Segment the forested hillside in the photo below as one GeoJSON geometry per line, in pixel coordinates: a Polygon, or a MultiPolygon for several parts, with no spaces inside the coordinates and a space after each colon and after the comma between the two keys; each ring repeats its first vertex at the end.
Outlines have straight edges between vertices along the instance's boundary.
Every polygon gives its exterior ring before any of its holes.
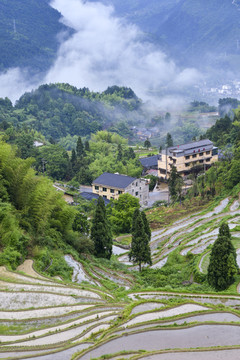
{"type": "Polygon", "coordinates": [[[121,135],[128,135],[129,129],[124,122],[129,119],[134,120],[136,114],[139,121],[142,117],[140,106],[141,102],[130,88],[126,88],[112,87],[101,93],[95,93],[86,88],[78,89],[68,84],[55,84],[50,85],[43,85],[33,92],[24,94],[17,102],[16,106],[12,107],[9,101],[0,109],[5,113],[0,115],[0,120],[8,121],[15,125],[22,126],[39,131],[45,136],[57,140],[68,135],[72,136],[75,135],[86,136],[96,132],[104,128],[116,127],[116,131],[121,133],[121,135]]]}
{"type": "Polygon", "coordinates": [[[43,270],[50,262],[50,257],[54,258],[53,274],[57,267],[60,272],[59,255],[58,250],[64,250],[73,251],[73,249],[80,251],[82,240],[86,250],[88,246],[83,234],[76,230],[76,225],[79,217],[77,208],[69,207],[63,198],[61,194],[57,193],[49,179],[45,177],[37,177],[32,167],[33,159],[24,160],[17,157],[14,150],[10,145],[0,142],[0,160],[1,164],[0,173],[0,235],[1,239],[0,246],[0,264],[4,264],[14,268],[20,264],[27,256],[36,256],[39,260],[43,270]]]}
{"type": "MultiPolygon", "coordinates": [[[[148,40],[161,46],[162,50],[174,58],[175,62],[185,66],[190,65],[195,67],[210,66],[222,68],[229,66],[233,69],[238,69],[238,57],[240,52],[239,41],[240,35],[238,1],[224,0],[220,2],[216,0],[209,1],[205,0],[188,1],[184,0],[159,1],[153,0],[146,2],[142,0],[125,0],[120,2],[116,0],[100,0],[105,4],[114,6],[116,16],[124,17],[130,22],[137,24],[141,30],[145,33],[148,40]]],[[[59,23],[60,14],[50,6],[47,0],[24,0],[20,2],[16,0],[2,0],[0,6],[0,44],[1,48],[0,71],[12,67],[26,67],[42,71],[48,69],[55,57],[59,44],[57,34],[67,30],[68,35],[72,30],[59,23]]]]}
{"type": "Polygon", "coordinates": [[[1,50],[0,65],[0,71],[13,67],[24,67],[42,71],[49,68],[55,58],[59,44],[57,36],[60,32],[69,31],[63,24],[59,23],[60,15],[57,11],[51,8],[48,0],[1,0],[0,5],[0,46],[1,50]]]}

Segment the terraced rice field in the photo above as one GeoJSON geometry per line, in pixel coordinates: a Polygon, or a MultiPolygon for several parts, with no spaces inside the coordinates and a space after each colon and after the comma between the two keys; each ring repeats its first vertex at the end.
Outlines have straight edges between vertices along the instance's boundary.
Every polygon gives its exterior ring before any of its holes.
{"type": "MultiPolygon", "coordinates": [[[[83,360],[98,359],[107,353],[109,359],[180,360],[240,359],[240,294],[223,295],[213,294],[192,294],[162,291],[132,291],[135,282],[134,275],[125,271],[116,271],[91,263],[87,269],[84,263],[79,263],[67,254],[65,259],[73,269],[72,283],[68,284],[56,279],[45,278],[34,271],[32,261],[28,260],[15,272],[10,272],[5,267],[0,267],[0,359],[23,359],[56,360],[79,359],[83,360]],[[117,288],[123,289],[125,296],[120,300],[105,287],[107,281],[117,288]]],[[[213,210],[202,215],[197,214],[177,222],[170,227],[153,232],[151,242],[153,261],[152,268],[160,268],[167,262],[169,254],[178,247],[183,257],[189,252],[200,255],[199,272],[206,272],[210,248],[207,247],[217,238],[219,222],[226,216],[235,240],[240,236],[234,229],[240,222],[239,202],[225,199],[213,210]]],[[[119,257],[119,261],[127,263],[130,269],[135,269],[134,265],[129,263],[127,253],[119,250],[115,246],[114,251],[119,257]]],[[[240,249],[236,249],[239,255],[240,249]]]]}

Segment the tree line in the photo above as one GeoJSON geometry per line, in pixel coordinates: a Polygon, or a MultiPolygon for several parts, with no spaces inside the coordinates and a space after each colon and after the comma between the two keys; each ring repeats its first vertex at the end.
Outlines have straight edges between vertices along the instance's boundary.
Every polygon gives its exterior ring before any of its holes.
{"type": "MultiPolygon", "coordinates": [[[[151,252],[149,243],[151,238],[151,232],[147,218],[145,213],[136,208],[132,216],[131,221],[131,230],[132,236],[131,249],[129,253],[129,260],[138,265],[140,272],[142,269],[142,264],[152,264],[151,257],[151,252]]],[[[104,200],[100,197],[99,197],[93,219],[92,223],[91,234],[91,238],[94,244],[94,255],[98,257],[102,257],[110,260],[112,253],[112,246],[113,242],[112,237],[112,231],[105,207],[104,200]]],[[[125,195],[121,195],[120,198],[123,196],[125,195]]],[[[130,196],[132,195],[126,194],[130,196]]]]}

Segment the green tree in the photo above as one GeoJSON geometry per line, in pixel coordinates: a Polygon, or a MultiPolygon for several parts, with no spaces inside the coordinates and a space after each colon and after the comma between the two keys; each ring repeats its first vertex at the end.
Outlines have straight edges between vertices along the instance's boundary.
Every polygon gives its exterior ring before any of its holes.
{"type": "Polygon", "coordinates": [[[150,143],[149,139],[146,139],[144,143],[144,147],[148,149],[149,148],[151,147],[151,143],[150,143]]]}
{"type": "Polygon", "coordinates": [[[77,159],[76,153],[75,149],[72,149],[71,156],[71,162],[72,168],[75,172],[76,171],[77,159]]]}
{"type": "Polygon", "coordinates": [[[123,156],[123,152],[121,144],[118,144],[117,153],[117,159],[118,163],[120,161],[122,161],[123,156]]]}
{"type": "Polygon", "coordinates": [[[181,199],[181,197],[183,181],[181,177],[181,175],[179,175],[175,166],[172,166],[172,167],[168,181],[169,191],[170,195],[172,200],[175,201],[178,199],[181,199]]]}
{"type": "Polygon", "coordinates": [[[152,264],[151,257],[151,253],[149,243],[149,237],[147,234],[146,235],[144,222],[142,214],[139,210],[140,209],[136,209],[133,216],[132,231],[132,238],[131,249],[129,253],[129,260],[131,260],[135,263],[137,263],[139,267],[139,271],[141,271],[142,265],[143,263],[151,265],[152,264]]]}
{"type": "Polygon", "coordinates": [[[144,211],[142,211],[142,218],[143,220],[145,233],[147,234],[148,238],[149,242],[151,238],[151,231],[148,220],[147,219],[146,215],[144,211]]]}
{"type": "Polygon", "coordinates": [[[173,146],[173,141],[172,137],[170,133],[167,133],[166,142],[167,147],[169,147],[173,146]]]}
{"type": "Polygon", "coordinates": [[[77,142],[76,151],[77,157],[80,157],[84,155],[84,147],[80,136],[79,135],[77,142]]]}
{"type": "Polygon", "coordinates": [[[165,115],[165,120],[170,121],[171,119],[171,115],[168,111],[165,115]]]}
{"type": "Polygon", "coordinates": [[[158,177],[153,175],[149,175],[145,176],[146,179],[150,179],[149,187],[149,191],[153,191],[157,183],[158,179],[158,177]]]}
{"type": "Polygon", "coordinates": [[[90,141],[86,140],[84,145],[85,149],[85,151],[90,151],[90,147],[89,142],[90,141]]]}
{"type": "Polygon", "coordinates": [[[210,261],[207,276],[209,284],[217,290],[224,290],[230,286],[234,281],[234,277],[238,270],[236,259],[236,252],[234,247],[231,241],[231,237],[228,225],[227,223],[223,223],[220,227],[218,237],[213,246],[210,257],[210,261]]]}
{"type": "Polygon", "coordinates": [[[111,223],[113,231],[116,234],[125,233],[129,233],[131,232],[132,220],[135,209],[139,209],[140,205],[139,204],[139,199],[127,193],[123,194],[121,194],[118,199],[112,201],[111,205],[110,206],[109,205],[107,210],[109,215],[109,219],[111,223]]]}
{"type": "Polygon", "coordinates": [[[105,206],[104,201],[102,197],[99,197],[98,199],[96,208],[92,223],[91,234],[91,239],[93,240],[94,244],[94,253],[97,257],[110,259],[111,258],[112,250],[112,238],[111,229],[107,218],[105,206]]]}
{"type": "Polygon", "coordinates": [[[89,228],[89,224],[87,218],[87,216],[83,213],[79,211],[78,211],[74,219],[73,224],[72,226],[73,230],[85,235],[88,235],[90,230],[89,228]]]}
{"type": "Polygon", "coordinates": [[[129,147],[128,150],[127,159],[135,159],[136,157],[135,153],[133,149],[134,148],[129,147]]]}
{"type": "Polygon", "coordinates": [[[33,157],[36,156],[36,149],[34,146],[34,139],[33,135],[29,133],[21,132],[18,136],[16,141],[20,154],[21,158],[25,159],[29,157],[33,157]]]}
{"type": "Polygon", "coordinates": [[[60,146],[58,145],[48,145],[50,146],[45,146],[40,148],[36,166],[39,171],[43,170],[42,169],[42,162],[44,159],[45,167],[45,168],[47,175],[55,179],[59,180],[68,179],[69,171],[69,165],[70,163],[67,151],[60,146]]]}

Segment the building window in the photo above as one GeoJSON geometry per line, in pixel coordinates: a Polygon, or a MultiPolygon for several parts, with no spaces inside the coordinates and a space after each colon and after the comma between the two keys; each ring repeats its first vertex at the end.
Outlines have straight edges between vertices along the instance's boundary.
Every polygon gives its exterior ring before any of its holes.
{"type": "Polygon", "coordinates": [[[138,192],[135,192],[135,196],[138,196],[138,192]]]}
{"type": "Polygon", "coordinates": [[[122,191],[118,190],[118,193],[119,195],[123,193],[122,191]]]}
{"type": "Polygon", "coordinates": [[[210,158],[209,158],[205,160],[207,161],[205,162],[210,162],[210,158]]]}
{"type": "Polygon", "coordinates": [[[138,186],[138,182],[136,182],[136,186],[138,186]]]}
{"type": "Polygon", "coordinates": [[[199,163],[203,163],[203,160],[199,160],[199,163]]]}
{"type": "Polygon", "coordinates": [[[114,193],[114,189],[110,189],[110,193],[114,193]]]}
{"type": "Polygon", "coordinates": [[[193,153],[192,158],[196,158],[197,156],[198,155],[194,154],[193,153]]]}
{"type": "Polygon", "coordinates": [[[162,169],[160,169],[160,174],[166,174],[166,170],[162,169]]]}
{"type": "Polygon", "coordinates": [[[107,188],[103,187],[103,191],[106,192],[107,190],[107,188]]]}
{"type": "Polygon", "coordinates": [[[107,199],[107,196],[105,195],[103,195],[103,198],[107,199]]]}
{"type": "Polygon", "coordinates": [[[95,190],[99,190],[99,186],[96,186],[95,184],[95,190]]]}
{"type": "Polygon", "coordinates": [[[176,164],[176,159],[173,159],[173,163],[176,164]]]}
{"type": "Polygon", "coordinates": [[[185,156],[186,161],[187,160],[190,159],[190,156],[185,156]]]}
{"type": "Polygon", "coordinates": [[[190,164],[189,163],[185,163],[185,165],[187,168],[190,164]]]}
{"type": "Polygon", "coordinates": [[[218,155],[218,148],[212,150],[212,155],[215,156],[213,155],[218,155]]]}
{"type": "Polygon", "coordinates": [[[199,153],[199,156],[203,156],[203,153],[199,153]]]}
{"type": "Polygon", "coordinates": [[[209,155],[210,153],[210,151],[206,151],[206,154],[209,155]]]}

